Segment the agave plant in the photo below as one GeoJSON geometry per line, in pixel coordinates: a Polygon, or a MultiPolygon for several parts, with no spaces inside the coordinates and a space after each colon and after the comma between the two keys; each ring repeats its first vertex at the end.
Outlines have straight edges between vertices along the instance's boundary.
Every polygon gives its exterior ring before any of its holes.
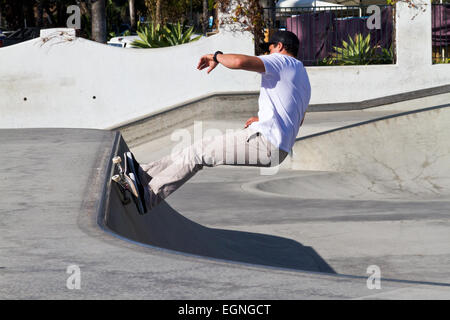
{"type": "Polygon", "coordinates": [[[178,22],[177,24],[170,24],[164,27],[163,31],[168,42],[173,46],[190,42],[196,41],[202,37],[197,35],[197,37],[191,38],[194,33],[194,26],[186,29],[185,25],[178,22]]]}
{"type": "Polygon", "coordinates": [[[349,65],[366,65],[372,63],[376,60],[377,56],[376,52],[376,48],[370,45],[370,33],[364,39],[362,34],[357,34],[354,39],[350,36],[348,37],[348,41],[342,41],[342,47],[333,47],[334,51],[335,51],[329,59],[328,57],[328,64],[349,65]]]}
{"type": "Polygon", "coordinates": [[[140,25],[138,28],[137,33],[140,39],[132,42],[131,45],[138,48],[155,48],[166,47],[170,46],[169,42],[165,38],[164,32],[163,32],[160,24],[155,25],[151,24],[152,25],[141,27],[140,25]]]}
{"type": "Polygon", "coordinates": [[[381,53],[378,58],[378,63],[383,64],[390,64],[394,62],[394,52],[392,46],[388,49],[384,48],[381,48],[381,53]]]}
{"type": "Polygon", "coordinates": [[[192,38],[194,31],[194,27],[187,28],[182,24],[178,22],[177,24],[169,24],[165,26],[162,26],[158,24],[156,26],[152,24],[149,26],[139,27],[137,32],[140,38],[139,40],[136,40],[131,43],[132,46],[140,48],[156,48],[173,46],[190,42],[195,41],[201,38],[201,36],[196,37],[192,38]]]}

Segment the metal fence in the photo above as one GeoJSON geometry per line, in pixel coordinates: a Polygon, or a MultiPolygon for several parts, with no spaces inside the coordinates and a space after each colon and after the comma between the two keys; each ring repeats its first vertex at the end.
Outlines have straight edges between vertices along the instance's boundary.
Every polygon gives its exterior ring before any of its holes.
{"type": "Polygon", "coordinates": [[[432,39],[433,63],[450,63],[450,1],[436,1],[432,3],[432,39]]]}
{"type": "Polygon", "coordinates": [[[339,6],[317,7],[279,8],[264,8],[264,13],[266,37],[266,42],[274,30],[287,30],[296,34],[299,39],[300,45],[298,56],[305,66],[324,65],[354,65],[377,64],[390,64],[395,63],[394,36],[394,7],[387,5],[379,5],[374,11],[368,10],[369,6],[339,6]]]}

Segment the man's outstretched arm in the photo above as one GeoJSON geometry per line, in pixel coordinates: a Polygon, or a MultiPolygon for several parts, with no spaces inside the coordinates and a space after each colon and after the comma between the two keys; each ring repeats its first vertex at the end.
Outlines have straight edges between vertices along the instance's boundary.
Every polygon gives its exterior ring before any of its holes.
{"type": "Polygon", "coordinates": [[[218,54],[216,57],[218,63],[214,61],[214,54],[209,54],[201,57],[199,63],[197,67],[198,70],[202,70],[208,67],[207,73],[210,73],[219,63],[230,69],[238,69],[242,70],[258,72],[262,73],[265,72],[265,67],[263,61],[259,58],[255,56],[251,56],[239,54],[218,54]]]}

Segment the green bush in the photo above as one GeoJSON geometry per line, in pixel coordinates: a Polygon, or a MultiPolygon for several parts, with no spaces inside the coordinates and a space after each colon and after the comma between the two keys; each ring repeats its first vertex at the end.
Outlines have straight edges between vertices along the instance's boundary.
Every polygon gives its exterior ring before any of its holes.
{"type": "Polygon", "coordinates": [[[131,45],[138,48],[157,48],[173,46],[195,41],[201,38],[200,36],[190,39],[194,32],[194,27],[186,28],[185,25],[178,22],[177,24],[168,24],[164,26],[151,24],[152,25],[141,27],[139,24],[137,33],[140,39],[132,42],[131,45]]]}
{"type": "Polygon", "coordinates": [[[449,64],[450,62],[450,58],[435,58],[434,61],[435,64],[449,64]]]}
{"type": "Polygon", "coordinates": [[[335,52],[327,60],[327,64],[348,65],[366,65],[370,64],[374,62],[376,57],[376,53],[375,48],[370,45],[370,34],[363,38],[362,34],[357,34],[354,39],[349,36],[347,41],[342,41],[342,47],[333,47],[335,52]]]}
{"type": "Polygon", "coordinates": [[[379,54],[375,62],[379,64],[390,64],[394,63],[394,52],[392,46],[388,49],[384,48],[380,48],[382,49],[382,51],[380,55],[379,54]]]}
{"type": "Polygon", "coordinates": [[[189,28],[186,29],[184,25],[177,23],[176,25],[174,24],[168,24],[168,25],[164,27],[163,31],[167,40],[170,44],[172,46],[183,44],[191,42],[196,41],[202,37],[198,36],[192,39],[191,38],[194,32],[194,28],[193,26],[189,28]]]}
{"type": "Polygon", "coordinates": [[[381,64],[390,64],[394,62],[394,53],[391,45],[390,49],[382,48],[378,45],[374,46],[369,45],[371,38],[369,33],[365,38],[360,34],[358,34],[353,38],[349,36],[347,41],[342,41],[342,47],[333,47],[334,51],[330,56],[318,62],[317,65],[358,65],[381,64]]]}

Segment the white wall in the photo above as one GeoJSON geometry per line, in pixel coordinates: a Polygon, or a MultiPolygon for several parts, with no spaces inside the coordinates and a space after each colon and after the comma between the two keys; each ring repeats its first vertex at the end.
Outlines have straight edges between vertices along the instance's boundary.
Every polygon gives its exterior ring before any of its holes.
{"type": "Polygon", "coordinates": [[[257,91],[259,82],[258,74],[241,71],[231,71],[220,65],[209,75],[196,69],[199,59],[202,55],[220,50],[224,52],[239,52],[253,55],[253,44],[249,34],[242,34],[218,33],[220,34],[191,43],[174,47],[155,49],[126,49],[108,46],[80,38],[68,42],[59,36],[43,44],[43,37],[16,45],[0,49],[0,127],[5,128],[40,127],[63,127],[106,128],[151,114],[183,103],[187,101],[220,92],[240,92],[244,90],[257,91]]]}
{"type": "Polygon", "coordinates": [[[397,65],[389,65],[352,66],[332,67],[308,67],[308,72],[313,90],[311,100],[312,104],[347,102],[356,102],[396,94],[450,84],[450,64],[432,65],[431,20],[431,6],[428,0],[425,12],[415,9],[409,9],[405,3],[398,3],[396,13],[396,22],[397,65]]]}
{"type": "MultiPolygon", "coordinates": [[[[148,50],[115,48],[78,38],[73,41],[61,41],[57,38],[45,43],[38,39],[0,49],[0,128],[54,127],[108,128],[124,124],[214,93],[258,92],[261,76],[250,72],[229,70],[220,66],[210,74],[195,69],[201,55],[217,51],[253,54],[253,42],[249,34],[234,34],[223,31],[217,35],[196,42],[175,47],[148,50]]],[[[404,3],[398,3],[396,33],[398,52],[397,65],[348,66],[338,67],[307,67],[313,91],[310,104],[355,102],[427,88],[450,84],[450,65],[432,65],[431,54],[431,5],[426,6],[426,12],[418,12],[408,8],[404,3]],[[414,14],[418,15],[412,20],[414,14]]]]}

